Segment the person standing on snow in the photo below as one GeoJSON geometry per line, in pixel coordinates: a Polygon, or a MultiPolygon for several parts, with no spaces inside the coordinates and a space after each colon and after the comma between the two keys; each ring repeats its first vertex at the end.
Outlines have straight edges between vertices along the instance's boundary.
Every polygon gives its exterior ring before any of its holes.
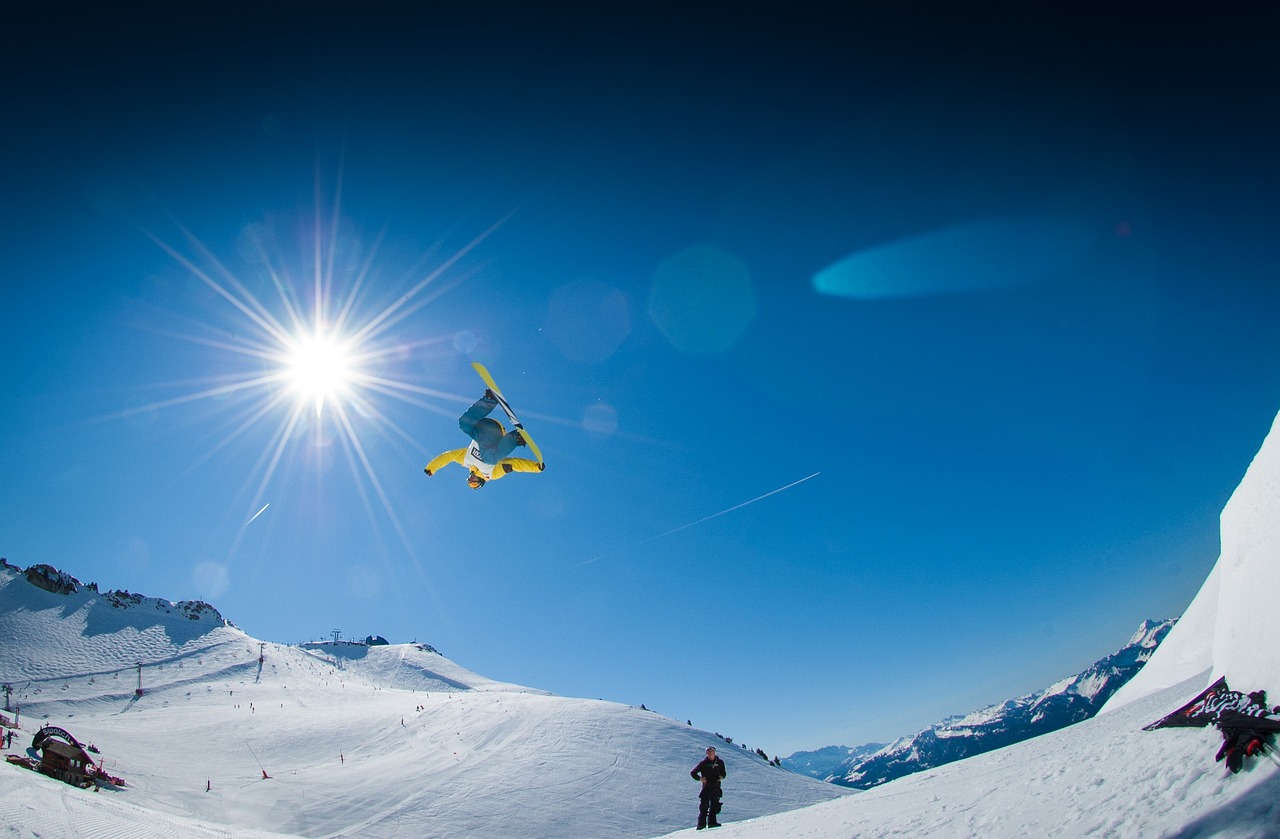
{"type": "Polygon", "coordinates": [[[457,463],[468,469],[468,485],[473,489],[480,489],[486,482],[514,472],[539,472],[544,470],[543,464],[528,459],[508,457],[516,447],[526,445],[519,428],[508,433],[500,422],[487,416],[498,406],[497,397],[487,388],[485,394],[459,418],[459,426],[473,441],[469,447],[444,452],[433,459],[424,469],[427,476],[431,476],[447,463],[457,463]]]}
{"type": "Polygon", "coordinates": [[[702,788],[699,794],[700,805],[697,826],[698,830],[720,826],[717,817],[721,809],[722,788],[721,781],[727,774],[725,764],[717,755],[715,747],[707,747],[706,756],[690,773],[692,779],[701,781],[702,788]]]}

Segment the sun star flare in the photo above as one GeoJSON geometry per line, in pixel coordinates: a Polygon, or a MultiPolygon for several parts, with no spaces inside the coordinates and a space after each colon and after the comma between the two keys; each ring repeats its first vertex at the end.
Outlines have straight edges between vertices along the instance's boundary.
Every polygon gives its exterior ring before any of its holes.
{"type": "Polygon", "coordinates": [[[294,337],[287,342],[282,360],[283,372],[291,387],[301,399],[314,403],[317,416],[321,415],[326,401],[348,394],[353,383],[358,376],[351,342],[337,335],[327,333],[320,328],[313,332],[294,337]]]}

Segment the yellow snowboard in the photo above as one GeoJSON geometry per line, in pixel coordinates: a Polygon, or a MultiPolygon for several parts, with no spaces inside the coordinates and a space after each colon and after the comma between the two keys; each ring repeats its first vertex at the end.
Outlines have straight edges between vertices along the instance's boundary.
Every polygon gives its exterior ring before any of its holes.
{"type": "Polygon", "coordinates": [[[499,404],[513,425],[520,431],[521,435],[540,466],[545,466],[544,460],[541,451],[515,414],[488,370],[478,362],[473,362],[472,366],[477,372],[497,398],[499,404]]]}

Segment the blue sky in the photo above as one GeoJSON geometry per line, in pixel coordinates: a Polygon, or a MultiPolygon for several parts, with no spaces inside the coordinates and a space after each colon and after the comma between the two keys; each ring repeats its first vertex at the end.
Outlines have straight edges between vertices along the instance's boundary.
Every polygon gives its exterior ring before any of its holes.
{"type": "Polygon", "coordinates": [[[24,18],[3,69],[15,81],[0,239],[4,258],[0,553],[19,566],[50,562],[85,581],[172,599],[207,599],[251,635],[287,643],[329,635],[425,641],[479,673],[567,694],[639,703],[774,753],[895,738],[950,714],[1045,686],[1121,646],[1142,620],[1179,614],[1217,557],[1217,516],[1280,408],[1276,117],[1266,109],[1264,26],[1170,18],[1154,38],[1142,13],[987,8],[982,14],[832,13],[812,5],[738,13],[624,5],[604,16],[590,4],[415,13],[286,3],[269,15],[225,6],[201,21],[119,9],[111,18],[24,18]],[[486,363],[541,444],[549,467],[471,492],[455,466],[428,480],[422,465],[463,441],[455,418],[483,390],[470,361],[486,363]],[[352,393],[298,409],[256,304],[292,332],[285,299],[309,324],[317,299],[350,336],[368,323],[352,393]]]}

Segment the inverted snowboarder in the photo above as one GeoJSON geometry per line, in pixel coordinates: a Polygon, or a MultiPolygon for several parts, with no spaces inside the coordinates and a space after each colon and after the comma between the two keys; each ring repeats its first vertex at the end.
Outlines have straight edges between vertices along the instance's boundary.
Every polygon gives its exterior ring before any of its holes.
{"type": "Polygon", "coordinates": [[[483,396],[459,418],[459,428],[473,440],[469,446],[444,452],[432,460],[423,470],[430,477],[447,463],[457,463],[468,470],[467,484],[473,489],[479,489],[489,481],[497,479],[513,472],[542,472],[545,467],[540,452],[510,408],[485,368],[476,362],[472,364],[488,385],[483,396]],[[499,421],[487,416],[500,405],[515,427],[509,433],[499,421]],[[527,446],[537,456],[536,460],[509,456],[520,446],[527,446]]]}

